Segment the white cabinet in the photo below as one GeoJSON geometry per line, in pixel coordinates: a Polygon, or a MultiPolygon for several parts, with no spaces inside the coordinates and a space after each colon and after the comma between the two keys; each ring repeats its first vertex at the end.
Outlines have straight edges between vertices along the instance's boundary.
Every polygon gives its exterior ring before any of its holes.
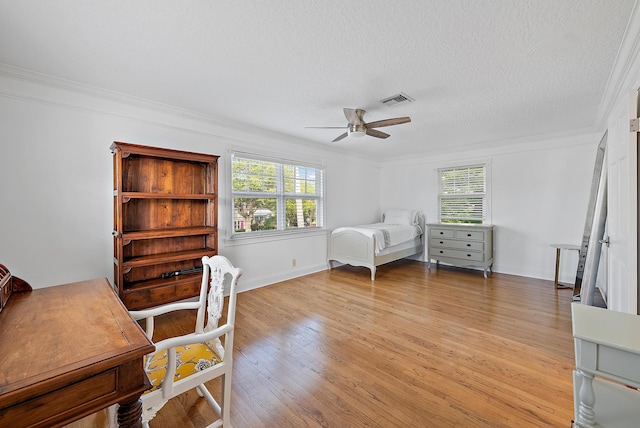
{"type": "Polygon", "coordinates": [[[485,278],[493,263],[493,225],[457,224],[438,224],[428,224],[427,245],[429,268],[431,267],[431,261],[442,262],[463,267],[479,267],[483,269],[485,278]]]}
{"type": "Polygon", "coordinates": [[[572,302],[572,319],[575,348],[576,368],[574,372],[574,404],[575,426],[580,428],[591,427],[604,427],[628,428],[640,426],[640,343],[640,316],[572,302]]]}

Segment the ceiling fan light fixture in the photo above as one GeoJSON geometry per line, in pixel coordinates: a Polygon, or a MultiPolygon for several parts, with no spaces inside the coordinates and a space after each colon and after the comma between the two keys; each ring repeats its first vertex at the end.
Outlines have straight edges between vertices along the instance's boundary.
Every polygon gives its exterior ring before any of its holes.
{"type": "Polygon", "coordinates": [[[358,138],[363,136],[367,134],[366,133],[364,125],[350,125],[348,129],[348,133],[349,137],[358,137],[358,138]]]}

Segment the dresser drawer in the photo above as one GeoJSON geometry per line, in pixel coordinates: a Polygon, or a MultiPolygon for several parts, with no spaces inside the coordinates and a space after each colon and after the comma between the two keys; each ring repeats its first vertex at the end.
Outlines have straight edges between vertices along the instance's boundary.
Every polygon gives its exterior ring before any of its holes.
{"type": "Polygon", "coordinates": [[[484,241],[485,237],[485,235],[483,231],[472,231],[456,230],[455,233],[455,237],[458,239],[463,239],[480,241],[484,241]]]}
{"type": "Polygon", "coordinates": [[[454,259],[468,260],[481,262],[484,261],[484,255],[482,252],[457,250],[452,249],[431,247],[429,253],[436,258],[441,257],[456,258],[454,259]]]}
{"type": "Polygon", "coordinates": [[[444,238],[454,238],[455,236],[455,232],[454,230],[444,229],[430,229],[430,237],[434,237],[435,238],[439,237],[444,238]]]}
{"type": "Polygon", "coordinates": [[[484,243],[475,241],[466,241],[443,239],[431,239],[430,243],[432,247],[442,248],[441,247],[456,249],[465,249],[478,251],[482,251],[484,247],[484,243]]]}

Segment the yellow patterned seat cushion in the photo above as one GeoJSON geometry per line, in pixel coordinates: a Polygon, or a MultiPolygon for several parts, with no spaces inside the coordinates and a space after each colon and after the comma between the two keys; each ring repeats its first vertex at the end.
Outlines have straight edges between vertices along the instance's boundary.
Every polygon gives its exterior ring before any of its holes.
{"type": "MultiPolygon", "coordinates": [[[[222,361],[214,351],[209,348],[206,344],[198,343],[184,346],[179,346],[176,348],[177,364],[174,381],[183,379],[197,372],[213,366],[222,361]]],[[[152,388],[145,393],[153,391],[161,387],[162,382],[165,376],[168,357],[168,351],[164,350],[145,358],[145,369],[152,384],[152,388]]]]}

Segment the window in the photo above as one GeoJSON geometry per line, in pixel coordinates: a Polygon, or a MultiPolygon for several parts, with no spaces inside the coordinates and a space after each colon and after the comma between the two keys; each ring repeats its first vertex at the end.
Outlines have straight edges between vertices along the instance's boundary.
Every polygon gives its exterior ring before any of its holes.
{"type": "Polygon", "coordinates": [[[278,162],[270,159],[244,154],[232,154],[231,161],[232,187],[231,185],[233,229],[235,236],[269,232],[316,229],[322,227],[323,199],[323,169],[317,166],[278,162]]]}
{"type": "Polygon", "coordinates": [[[438,169],[439,183],[438,205],[440,222],[445,223],[483,223],[487,217],[487,165],[477,165],[438,169]]]}

